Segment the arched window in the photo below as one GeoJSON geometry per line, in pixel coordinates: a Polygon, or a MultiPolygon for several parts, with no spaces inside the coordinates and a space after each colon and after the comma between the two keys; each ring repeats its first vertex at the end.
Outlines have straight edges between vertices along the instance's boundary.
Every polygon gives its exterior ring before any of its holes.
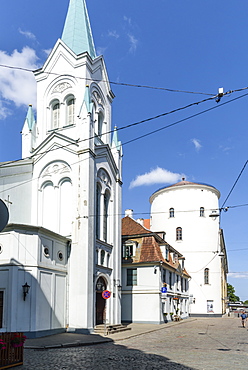
{"type": "Polygon", "coordinates": [[[100,239],[100,219],[101,211],[100,213],[101,199],[101,188],[99,184],[97,184],[96,191],[96,238],[99,239],[100,239]]]}
{"type": "Polygon", "coordinates": [[[181,227],[177,227],[176,230],[176,240],[182,240],[182,228],[181,227]]]}
{"type": "Polygon", "coordinates": [[[105,257],[105,251],[103,250],[101,250],[101,265],[104,265],[105,257]]]}
{"type": "Polygon", "coordinates": [[[109,267],[110,259],[110,254],[108,252],[107,257],[107,267],[109,267]]]}
{"type": "Polygon", "coordinates": [[[206,268],[204,270],[204,284],[209,284],[209,270],[210,269],[206,268]]]}
{"type": "Polygon", "coordinates": [[[205,213],[204,215],[204,207],[200,207],[200,217],[204,217],[205,213]]]}
{"type": "Polygon", "coordinates": [[[97,125],[98,123],[97,130],[97,134],[100,138],[102,134],[103,118],[104,120],[103,115],[101,112],[99,112],[98,117],[98,121],[97,125]]]}
{"type": "Polygon", "coordinates": [[[59,185],[60,185],[59,190],[60,188],[60,205],[59,218],[60,222],[59,229],[60,234],[67,236],[71,235],[72,229],[72,187],[71,180],[66,178],[61,181],[59,185]]]}
{"type": "Polygon", "coordinates": [[[174,208],[170,208],[169,211],[169,215],[170,219],[172,217],[174,217],[174,208]]]}
{"type": "Polygon", "coordinates": [[[57,230],[57,221],[58,217],[57,210],[57,206],[56,201],[54,184],[50,181],[47,181],[42,187],[42,226],[49,229],[54,231],[57,230]]]}
{"type": "Polygon", "coordinates": [[[51,107],[52,109],[51,126],[52,129],[55,129],[59,127],[60,125],[60,105],[58,100],[57,100],[53,102],[51,107]]]}
{"type": "Polygon", "coordinates": [[[66,112],[66,125],[72,125],[74,124],[75,110],[75,101],[74,97],[69,97],[71,98],[68,98],[66,106],[67,111],[66,112]]]}
{"type": "Polygon", "coordinates": [[[109,202],[110,196],[108,192],[106,191],[104,195],[104,204],[103,221],[103,239],[106,243],[107,242],[108,234],[108,220],[109,202]]]}

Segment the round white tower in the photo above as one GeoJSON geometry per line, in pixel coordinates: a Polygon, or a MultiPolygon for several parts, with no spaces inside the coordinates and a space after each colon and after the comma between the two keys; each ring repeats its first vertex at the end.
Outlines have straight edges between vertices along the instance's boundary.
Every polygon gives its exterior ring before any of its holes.
{"type": "Polygon", "coordinates": [[[183,179],[181,182],[158,190],[150,196],[151,210],[151,229],[156,232],[165,231],[165,240],[186,257],[185,264],[187,272],[191,275],[190,286],[191,303],[190,310],[190,315],[206,315],[210,314],[219,315],[223,314],[224,308],[222,295],[223,289],[222,257],[219,255],[224,246],[220,244],[224,240],[220,238],[219,217],[219,207],[218,200],[221,194],[217,189],[210,185],[199,183],[190,182],[183,179]]]}

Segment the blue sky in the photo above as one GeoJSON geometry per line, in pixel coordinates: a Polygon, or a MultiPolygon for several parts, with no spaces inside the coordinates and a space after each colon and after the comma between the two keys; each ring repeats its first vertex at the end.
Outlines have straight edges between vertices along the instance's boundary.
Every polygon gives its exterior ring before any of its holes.
{"type": "MultiPolygon", "coordinates": [[[[202,1],[196,0],[157,0],[153,2],[146,0],[127,0],[123,1],[109,0],[88,0],[87,4],[97,53],[104,55],[110,81],[202,93],[196,94],[148,88],[127,87],[113,84],[112,88],[116,96],[113,105],[113,122],[118,128],[198,102],[215,95],[222,86],[225,92],[247,87],[248,43],[248,2],[237,0],[202,1]]],[[[222,205],[248,158],[247,151],[247,118],[248,96],[243,96],[248,90],[244,90],[225,95],[218,104],[214,99],[136,126],[120,131],[119,138],[123,143],[124,158],[123,167],[123,209],[132,208],[138,217],[148,218],[150,209],[149,196],[160,187],[176,182],[185,174],[186,180],[211,184],[221,191],[220,207],[222,205]],[[209,109],[213,109],[141,139],[127,143],[131,140],[209,109]]],[[[68,0],[44,0],[40,2],[28,0],[20,1],[10,0],[1,4],[0,21],[0,64],[35,69],[43,64],[49,51],[61,35],[68,6],[68,0]]],[[[0,161],[13,160],[21,157],[21,131],[29,102],[35,105],[35,86],[32,74],[0,67],[0,161]]],[[[222,214],[221,221],[225,236],[230,272],[228,279],[242,300],[248,299],[248,269],[247,265],[248,242],[246,233],[248,206],[231,208],[222,214]]],[[[225,206],[240,206],[248,203],[247,196],[248,168],[246,167],[225,206]]]]}

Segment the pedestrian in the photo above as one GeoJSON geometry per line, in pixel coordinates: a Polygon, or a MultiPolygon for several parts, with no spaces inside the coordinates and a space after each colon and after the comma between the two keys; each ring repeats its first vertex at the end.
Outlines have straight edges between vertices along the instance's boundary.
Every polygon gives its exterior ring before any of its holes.
{"type": "Polygon", "coordinates": [[[240,315],[243,328],[244,327],[245,329],[245,323],[247,320],[247,315],[244,310],[243,312],[242,310],[242,314],[240,315]]]}

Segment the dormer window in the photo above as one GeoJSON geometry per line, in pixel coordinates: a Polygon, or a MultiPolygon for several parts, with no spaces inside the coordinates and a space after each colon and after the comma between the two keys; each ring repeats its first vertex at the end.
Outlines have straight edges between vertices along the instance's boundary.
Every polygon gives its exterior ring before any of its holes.
{"type": "Polygon", "coordinates": [[[133,245],[125,245],[124,248],[124,257],[127,258],[131,258],[133,255],[133,245]]]}

